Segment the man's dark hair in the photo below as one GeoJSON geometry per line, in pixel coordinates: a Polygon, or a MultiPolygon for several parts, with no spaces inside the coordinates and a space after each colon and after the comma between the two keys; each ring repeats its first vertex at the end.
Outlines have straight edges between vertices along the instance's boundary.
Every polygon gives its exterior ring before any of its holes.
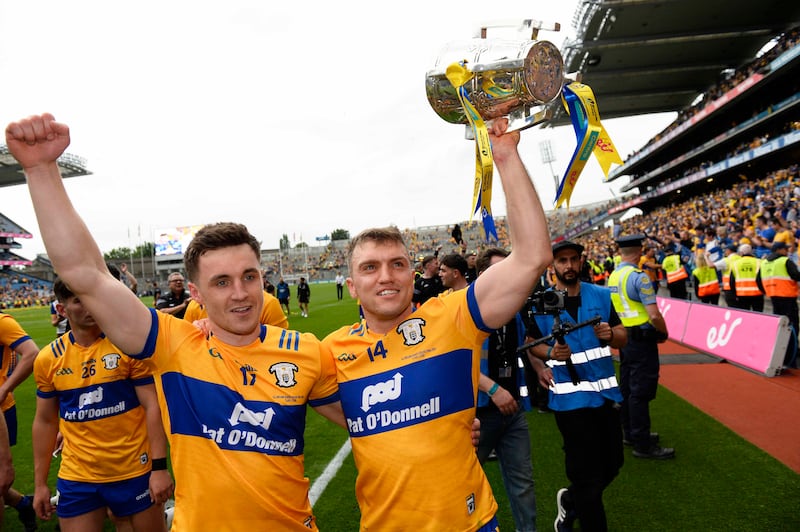
{"type": "Polygon", "coordinates": [[[495,247],[490,247],[481,251],[481,252],[476,259],[476,271],[480,274],[490,267],[493,258],[499,256],[504,258],[508,256],[509,252],[501,248],[495,247]]]}
{"type": "Polygon", "coordinates": [[[457,253],[452,253],[447,255],[446,255],[440,260],[440,264],[452,269],[456,269],[460,272],[462,276],[465,276],[469,268],[465,258],[461,255],[457,253]]]}
{"type": "Polygon", "coordinates": [[[106,265],[109,271],[115,279],[121,281],[121,272],[118,267],[114,264],[107,262],[106,261],[106,265]]]}
{"type": "Polygon", "coordinates": [[[246,244],[252,249],[258,261],[260,262],[260,244],[244,225],[236,223],[224,222],[206,225],[199,230],[190,243],[184,255],[184,266],[189,280],[196,281],[200,256],[209,251],[246,244]]]}
{"type": "MultiPolygon", "coordinates": [[[[69,299],[76,295],[71,291],[60,277],[56,277],[53,286],[53,290],[57,300],[63,304],[69,299]]],[[[106,261],[106,266],[110,273],[119,281],[121,281],[121,271],[113,264],[106,261]]]]}
{"type": "Polygon", "coordinates": [[[437,259],[438,258],[434,255],[428,255],[423,258],[423,259],[421,264],[423,268],[423,269],[432,261],[437,259]]]}
{"type": "Polygon", "coordinates": [[[61,278],[57,277],[54,281],[53,288],[54,293],[58,301],[63,304],[68,300],[73,297],[74,297],[74,293],[68,288],[61,278]]]}

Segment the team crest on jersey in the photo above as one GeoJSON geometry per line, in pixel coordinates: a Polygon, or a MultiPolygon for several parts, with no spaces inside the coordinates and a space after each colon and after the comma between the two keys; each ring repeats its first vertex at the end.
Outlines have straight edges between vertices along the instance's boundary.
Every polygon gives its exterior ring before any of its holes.
{"type": "Polygon", "coordinates": [[[111,353],[103,356],[101,359],[106,370],[113,370],[119,368],[119,363],[121,359],[121,355],[116,353],[111,353]]]}
{"type": "Polygon", "coordinates": [[[396,331],[403,336],[405,345],[408,346],[412,346],[421,343],[425,338],[423,334],[422,328],[426,323],[424,319],[420,318],[411,318],[399,324],[396,331]]]}
{"type": "Polygon", "coordinates": [[[295,377],[295,373],[299,370],[295,364],[287,362],[280,362],[270,366],[269,370],[276,378],[276,384],[281,387],[291,387],[297,384],[295,377]]]}

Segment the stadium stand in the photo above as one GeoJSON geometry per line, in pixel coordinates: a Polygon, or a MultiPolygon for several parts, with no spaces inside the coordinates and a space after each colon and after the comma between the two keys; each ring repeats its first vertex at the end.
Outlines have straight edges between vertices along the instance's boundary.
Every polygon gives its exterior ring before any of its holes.
{"type": "MultiPolygon", "coordinates": [[[[637,192],[609,208],[605,216],[601,214],[592,226],[580,228],[583,234],[598,226],[597,222],[618,216],[635,206],[647,215],[622,224],[622,232],[645,230],[668,241],[674,232],[687,231],[694,245],[703,243],[705,229],[723,227],[733,237],[753,239],[752,225],[756,216],[777,217],[790,229],[796,230],[796,196],[797,162],[800,157],[800,83],[797,75],[800,53],[798,28],[793,28],[777,37],[771,49],[738,68],[699,98],[698,103],[681,111],[674,122],[612,172],[610,179],[628,177],[630,181],[622,190],[637,192]]],[[[588,243],[599,251],[609,248],[611,240],[609,232],[587,236],[588,243]]],[[[554,239],[577,236],[572,226],[573,233],[550,230],[554,239]]]]}

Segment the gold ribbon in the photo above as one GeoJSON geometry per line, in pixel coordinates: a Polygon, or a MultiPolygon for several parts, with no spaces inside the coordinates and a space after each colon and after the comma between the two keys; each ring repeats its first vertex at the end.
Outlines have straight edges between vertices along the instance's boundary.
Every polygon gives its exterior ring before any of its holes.
{"type": "Polygon", "coordinates": [[[464,85],[473,78],[474,74],[466,67],[466,61],[450,64],[446,70],[445,75],[455,89],[458,98],[473,132],[476,144],[476,166],[474,182],[471,221],[475,213],[480,211],[487,241],[491,235],[497,240],[496,234],[491,213],[491,207],[493,164],[491,145],[486,125],[479,113],[469,99],[464,85]]]}
{"type": "Polygon", "coordinates": [[[599,112],[593,92],[589,86],[577,82],[573,82],[562,87],[562,103],[570,116],[576,135],[578,144],[563,178],[556,193],[555,205],[557,209],[565,200],[569,208],[569,201],[575,185],[590,155],[594,153],[607,181],[611,163],[622,165],[623,163],[610,137],[601,122],[599,112]]]}

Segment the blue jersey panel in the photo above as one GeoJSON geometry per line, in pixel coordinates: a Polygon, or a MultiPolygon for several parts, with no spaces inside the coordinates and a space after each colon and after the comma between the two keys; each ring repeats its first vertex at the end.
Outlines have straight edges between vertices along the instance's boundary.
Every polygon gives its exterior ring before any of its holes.
{"type": "Polygon", "coordinates": [[[351,437],[359,437],[384,432],[422,423],[474,407],[474,392],[472,386],[472,351],[461,349],[385,372],[363,378],[340,383],[340,393],[351,437]]]}
{"type": "Polygon", "coordinates": [[[188,377],[179,373],[172,372],[161,375],[165,399],[169,412],[172,433],[212,439],[220,449],[259,452],[272,455],[297,456],[302,454],[304,444],[303,435],[306,413],[306,404],[290,406],[274,402],[245,400],[240,394],[224,386],[188,377]]]}
{"type": "Polygon", "coordinates": [[[80,422],[100,419],[125,413],[139,406],[140,404],[134,388],[129,381],[119,380],[82,388],[70,389],[58,392],[60,417],[67,422],[80,422]]]}

